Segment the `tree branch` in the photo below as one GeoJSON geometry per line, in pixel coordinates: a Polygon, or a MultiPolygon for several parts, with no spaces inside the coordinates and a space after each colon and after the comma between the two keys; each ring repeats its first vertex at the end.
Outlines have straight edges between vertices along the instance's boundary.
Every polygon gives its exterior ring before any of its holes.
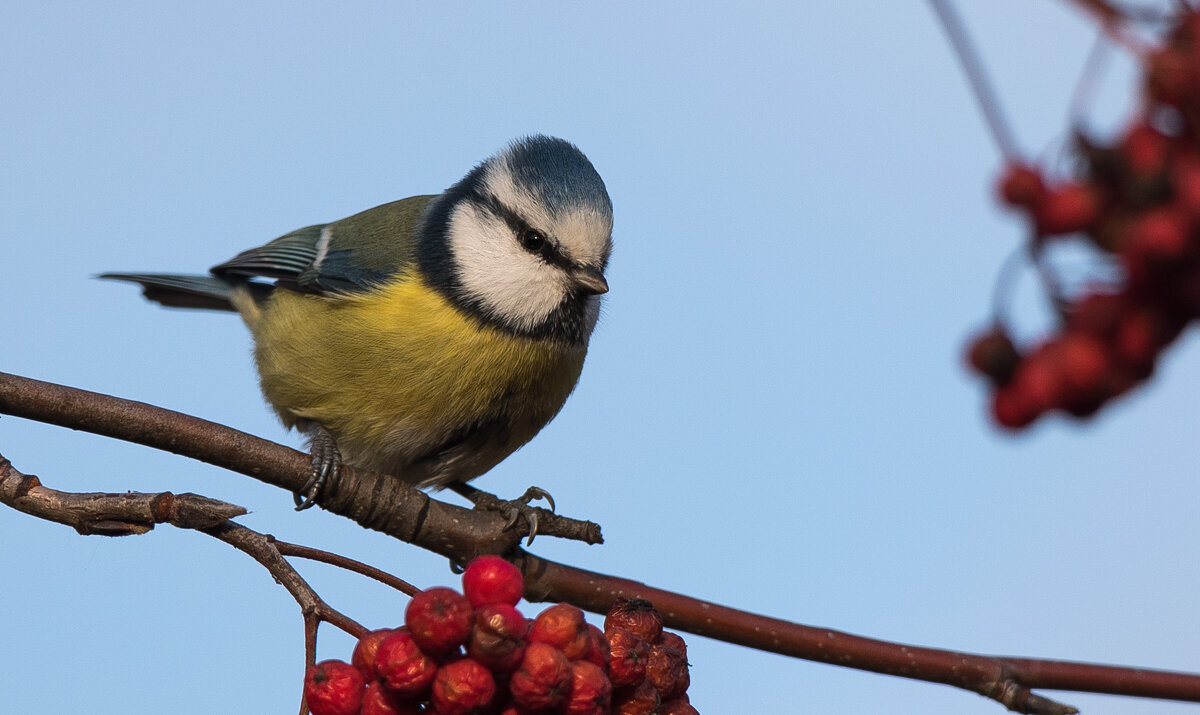
{"type": "MultiPolygon", "coordinates": [[[[120,439],[187,456],[240,473],[295,493],[305,484],[312,457],[301,452],[216,423],[147,404],[0,372],[0,413],[7,414],[120,439]]],[[[483,554],[502,552],[514,548],[529,531],[520,529],[504,530],[504,518],[495,513],[478,511],[438,501],[399,480],[352,467],[344,467],[335,493],[324,494],[317,504],[324,509],[351,519],[359,524],[461,561],[483,554]]],[[[583,541],[590,544],[603,542],[599,524],[567,518],[544,509],[538,509],[539,534],[583,541]]]]}
{"type": "MultiPolygon", "coordinates": [[[[245,514],[246,510],[239,506],[194,494],[150,493],[71,493],[44,487],[36,476],[21,473],[4,456],[0,454],[0,502],[30,515],[71,526],[84,535],[122,536],[145,534],[160,522],[198,531],[228,543],[258,561],[297,601],[305,618],[329,622],[357,638],[368,630],[326,604],[286,560],[272,537],[255,531],[231,521],[230,517],[245,514]]],[[[306,548],[288,544],[290,551],[301,551],[306,548]]]]}
{"type": "MultiPolygon", "coordinates": [[[[829,664],[955,686],[989,697],[1014,711],[1036,715],[1065,715],[1076,710],[1030,692],[1035,689],[1069,690],[1200,702],[1200,675],[1063,661],[989,656],[898,644],[762,616],[710,603],[624,579],[571,567],[541,558],[518,548],[522,533],[502,530],[502,517],[438,502],[390,477],[347,468],[337,492],[321,500],[321,507],[464,564],[482,553],[502,553],[513,559],[525,574],[528,601],[566,601],[596,613],[605,613],[617,596],[644,598],[653,602],[671,628],[761,650],[829,664]]],[[[310,466],[308,455],[219,425],[152,406],[0,373],[0,412],[141,443],[222,466],[292,491],[303,484],[310,466]]],[[[269,568],[286,553],[312,558],[324,553],[292,547],[229,522],[200,529],[247,552],[269,568]]],[[[13,486],[0,479],[0,500],[28,512],[17,503],[42,488],[35,478],[20,475],[13,486]]],[[[314,652],[316,624],[306,613],[306,652],[314,652]]],[[[376,578],[371,568],[348,560],[336,564],[376,578]]],[[[325,618],[351,632],[363,628],[349,619],[341,623],[325,618]]],[[[554,529],[571,528],[567,520],[559,518],[554,529]]],[[[0,477],[9,465],[0,461],[0,477]]]]}

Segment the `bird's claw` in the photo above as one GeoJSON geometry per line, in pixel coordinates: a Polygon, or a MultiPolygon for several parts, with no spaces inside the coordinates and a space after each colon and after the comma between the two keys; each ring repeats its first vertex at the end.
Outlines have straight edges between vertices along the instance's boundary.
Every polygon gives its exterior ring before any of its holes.
{"type": "Polygon", "coordinates": [[[526,544],[531,545],[538,532],[539,522],[537,508],[529,506],[532,501],[540,499],[546,500],[552,513],[555,509],[555,503],[550,493],[539,487],[533,486],[528,488],[522,496],[512,500],[499,502],[497,510],[507,519],[503,530],[509,530],[516,527],[523,516],[529,525],[529,534],[526,544]]]}
{"type": "Polygon", "coordinates": [[[342,457],[331,434],[323,428],[319,427],[314,431],[310,449],[313,463],[306,482],[293,496],[296,511],[308,509],[314,505],[324,491],[333,491],[340,477],[342,462],[342,457]]]}

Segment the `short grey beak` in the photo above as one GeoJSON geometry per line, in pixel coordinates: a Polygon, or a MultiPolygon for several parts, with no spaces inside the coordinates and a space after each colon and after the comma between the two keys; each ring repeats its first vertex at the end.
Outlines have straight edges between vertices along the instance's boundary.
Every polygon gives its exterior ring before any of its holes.
{"type": "Polygon", "coordinates": [[[576,288],[586,295],[599,295],[608,292],[609,288],[608,283],[601,272],[592,268],[576,268],[572,275],[576,288]]]}

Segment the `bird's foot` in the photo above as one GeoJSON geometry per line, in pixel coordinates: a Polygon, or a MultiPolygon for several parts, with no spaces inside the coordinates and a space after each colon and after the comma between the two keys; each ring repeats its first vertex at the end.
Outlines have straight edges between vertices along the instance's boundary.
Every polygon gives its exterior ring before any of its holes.
{"type": "Polygon", "coordinates": [[[342,458],[332,434],[321,425],[314,425],[310,430],[311,436],[310,451],[312,458],[312,464],[307,481],[302,488],[292,495],[298,512],[314,505],[323,492],[333,492],[341,474],[342,458]]]}
{"type": "Polygon", "coordinates": [[[510,500],[503,500],[494,495],[462,482],[449,485],[450,489],[470,500],[476,509],[497,512],[506,518],[504,530],[514,529],[523,518],[529,525],[527,545],[532,543],[538,532],[538,513],[542,508],[530,506],[530,502],[540,499],[546,500],[552,513],[555,509],[555,503],[550,493],[540,487],[530,486],[521,497],[510,500]]]}

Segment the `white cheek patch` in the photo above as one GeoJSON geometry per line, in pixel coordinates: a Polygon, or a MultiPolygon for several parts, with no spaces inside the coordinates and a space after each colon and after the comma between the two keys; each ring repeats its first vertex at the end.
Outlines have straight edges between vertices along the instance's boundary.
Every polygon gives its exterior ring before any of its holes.
{"type": "Polygon", "coordinates": [[[568,289],[567,278],[561,270],[546,263],[520,246],[505,221],[467,202],[462,202],[450,214],[448,236],[451,251],[457,266],[462,286],[467,294],[481,303],[498,316],[515,325],[531,329],[547,318],[562,301],[568,289]]]}

